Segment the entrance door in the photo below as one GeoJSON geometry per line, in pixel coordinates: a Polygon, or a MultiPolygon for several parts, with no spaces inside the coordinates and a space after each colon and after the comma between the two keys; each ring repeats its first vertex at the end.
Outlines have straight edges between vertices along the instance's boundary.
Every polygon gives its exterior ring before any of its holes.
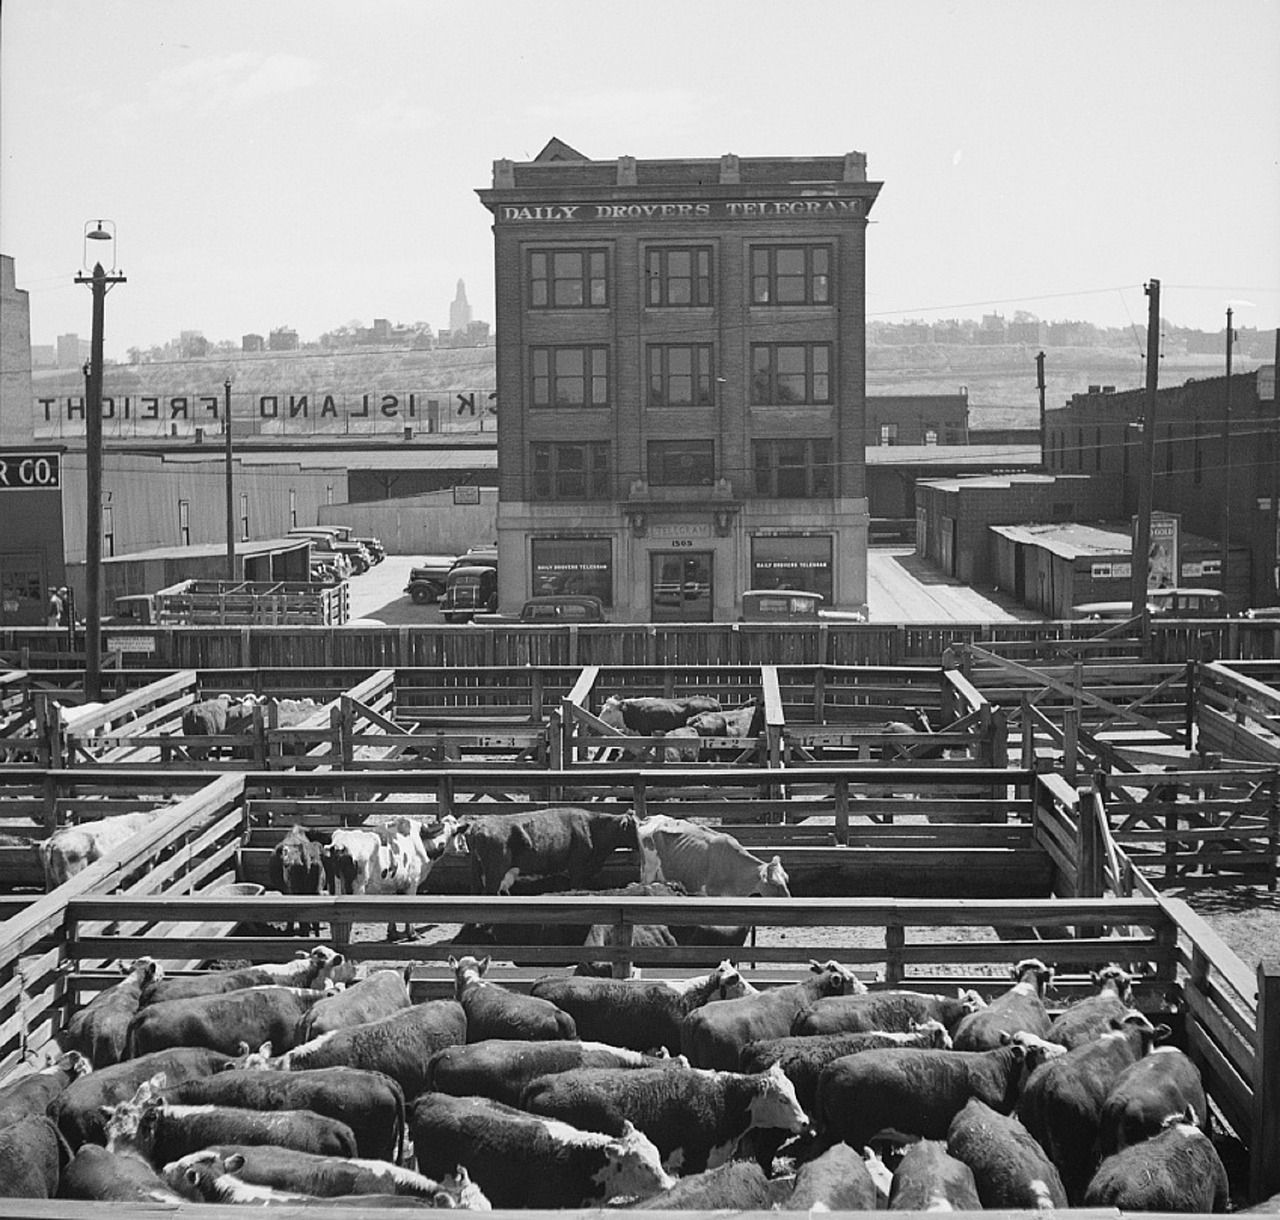
{"type": "Polygon", "coordinates": [[[713,557],[711,552],[664,552],[651,554],[651,622],[708,622],[712,620],[713,592],[712,583],[713,557]]]}

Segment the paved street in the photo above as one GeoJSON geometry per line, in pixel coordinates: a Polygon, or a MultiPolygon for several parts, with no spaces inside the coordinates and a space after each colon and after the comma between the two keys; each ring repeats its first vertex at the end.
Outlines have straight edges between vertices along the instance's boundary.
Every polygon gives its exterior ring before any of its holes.
{"type": "MultiPolygon", "coordinates": [[[[964,622],[1037,621],[1043,617],[1020,606],[1002,592],[973,590],[942,574],[905,547],[877,547],[869,551],[868,576],[870,614],[873,622],[964,622]]],[[[414,556],[389,556],[383,563],[351,581],[351,619],[370,619],[389,624],[438,624],[443,621],[437,606],[415,605],[403,591],[414,556]]]]}

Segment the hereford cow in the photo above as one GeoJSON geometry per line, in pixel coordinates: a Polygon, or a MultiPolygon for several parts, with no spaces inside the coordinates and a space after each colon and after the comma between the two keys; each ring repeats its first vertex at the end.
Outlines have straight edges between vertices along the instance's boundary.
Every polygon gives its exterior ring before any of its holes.
{"type": "Polygon", "coordinates": [[[62,1199],[105,1202],[181,1205],[187,1201],[166,1184],[146,1160],[132,1152],[113,1153],[95,1143],[86,1143],[79,1149],[62,1174],[58,1194],[62,1199]]]}
{"type": "Polygon", "coordinates": [[[196,997],[218,995],[250,987],[273,985],[317,989],[323,989],[337,970],[345,964],[344,956],[327,946],[318,946],[309,951],[299,950],[291,962],[265,964],[232,971],[210,971],[187,977],[155,978],[144,992],[142,999],[143,1006],[196,997]]]}
{"type": "MultiPolygon", "coordinates": [[[[282,841],[273,848],[269,863],[269,885],[285,895],[319,895],[324,891],[325,879],[322,850],[332,837],[329,832],[318,833],[295,824],[282,841]]],[[[296,931],[302,935],[318,936],[320,932],[319,923],[297,924],[290,921],[285,926],[286,935],[296,931]]]]}
{"type": "Polygon", "coordinates": [[[595,812],[569,806],[518,813],[485,815],[472,820],[463,827],[466,845],[472,859],[472,891],[484,894],[507,894],[518,875],[567,875],[571,887],[580,888],[599,873],[615,850],[637,847],[635,816],[595,812]]]}
{"type": "Polygon", "coordinates": [[[488,1202],[463,1171],[438,1182],[414,1171],[380,1159],[339,1158],[314,1155],[278,1147],[246,1145],[220,1145],[188,1155],[164,1166],[163,1178],[175,1190],[190,1197],[197,1193],[206,1198],[186,1171],[204,1168],[216,1177],[232,1173],[239,1183],[328,1199],[355,1196],[348,1201],[351,1206],[386,1206],[386,1202],[369,1203],[370,1196],[398,1196],[402,1198],[435,1200],[439,1206],[489,1210],[488,1202]],[[441,1191],[450,1197],[448,1202],[438,1199],[441,1191]]]}
{"type": "Polygon", "coordinates": [[[756,1162],[735,1160],[701,1172],[680,1177],[671,1187],[651,1197],[629,1205],[630,1209],[646,1211],[689,1211],[770,1212],[784,1203],[790,1193],[790,1182],[786,1179],[770,1180],[756,1162]]]}
{"type": "Polygon", "coordinates": [[[463,1164],[495,1208],[558,1209],[599,1206],[616,1197],[647,1198],[673,1184],[673,1179],[663,1170],[655,1144],[628,1123],[618,1138],[582,1130],[486,1099],[426,1093],[410,1108],[409,1123],[420,1172],[440,1176],[463,1164]]]}
{"type": "Polygon", "coordinates": [[[865,987],[850,970],[830,960],[824,965],[810,962],[811,975],[804,981],[771,989],[740,998],[723,1000],[694,1009],[681,1023],[681,1050],[695,1067],[737,1071],[743,1048],[751,1042],[786,1036],[798,1011],[822,996],[862,991],[865,987]]]}
{"type": "Polygon", "coordinates": [[[91,1071],[91,1064],[86,1056],[76,1051],[69,1051],[64,1054],[50,1057],[40,1069],[14,1081],[9,1081],[0,1087],[0,1128],[32,1114],[44,1114],[54,1099],[62,1094],[73,1082],[91,1071]]]}
{"type": "Polygon", "coordinates": [[[1117,1208],[1124,1212],[1154,1211],[1159,1212],[1219,1213],[1227,1211],[1229,1196],[1228,1176],[1217,1150],[1190,1115],[1170,1115],[1161,1134],[1125,1148],[1104,1160],[1086,1189],[1083,1206],[1117,1208]]]}
{"type": "Polygon", "coordinates": [[[844,1143],[838,1143],[812,1160],[798,1166],[792,1190],[779,1206],[785,1211],[825,1212],[840,1211],[875,1211],[881,1206],[878,1187],[864,1157],[844,1143]]]}
{"type": "Polygon", "coordinates": [[[708,974],[680,981],[625,979],[544,977],[533,983],[531,995],[547,1000],[568,1012],[576,1022],[578,1036],[644,1052],[661,1046],[671,1054],[679,1054],[682,1022],[689,1013],[709,1002],[740,998],[757,993],[727,959],[708,974]]]}
{"type": "Polygon", "coordinates": [[[767,863],[750,853],[731,835],[685,820],[658,814],[638,822],[637,833],[641,857],[641,880],[645,882],[661,881],[681,885],[690,895],[737,896],[790,897],[787,875],[777,855],[767,863]]]}
{"type": "Polygon", "coordinates": [[[1156,1048],[1123,1070],[1113,1083],[1102,1108],[1099,1125],[1099,1149],[1104,1158],[1124,1148],[1159,1134],[1170,1114],[1193,1115],[1195,1122],[1203,1128],[1208,1120],[1207,1100],[1200,1071],[1192,1060],[1177,1048],[1164,1046],[1156,1048]]]}
{"type": "Polygon", "coordinates": [[[0,1197],[21,1198],[54,1198],[58,1191],[62,1162],[70,1156],[66,1145],[52,1120],[43,1114],[32,1114],[0,1128],[0,1197]]]}
{"type": "Polygon", "coordinates": [[[162,967],[148,956],[134,962],[123,980],[100,993],[72,1017],[63,1040],[64,1045],[85,1055],[95,1069],[121,1062],[125,1057],[129,1027],[139,1009],[145,989],[164,977],[162,967]]]}
{"type": "Polygon", "coordinates": [[[693,696],[681,698],[639,697],[621,697],[613,694],[602,705],[598,718],[611,727],[645,737],[668,733],[687,724],[691,718],[703,713],[721,711],[720,700],[709,696],[693,696]]]}
{"type": "Polygon", "coordinates": [[[1057,1170],[1040,1145],[1017,1118],[999,1113],[977,1098],[971,1098],[950,1124],[947,1143],[948,1152],[972,1170],[983,1209],[1029,1209],[1044,1210],[1067,1207],[1067,1196],[1057,1170]]]}
{"type": "Polygon", "coordinates": [[[213,996],[204,996],[149,1005],[139,1010],[129,1026],[128,1049],[130,1057],[176,1047],[206,1047],[233,1056],[243,1042],[255,1047],[269,1041],[286,1051],[292,1048],[299,1022],[312,1005],[330,993],[320,990],[271,985],[247,988],[213,996]]]}
{"type": "Polygon", "coordinates": [[[1053,979],[1052,968],[1035,959],[1024,959],[1010,970],[1015,983],[1009,990],[993,999],[988,1006],[964,1017],[952,1031],[954,1045],[957,1050],[976,1051],[995,1049],[1001,1045],[1003,1035],[1025,1031],[1044,1038],[1051,1023],[1043,1001],[1044,990],[1053,979]]]}
{"type": "Polygon", "coordinates": [[[37,849],[44,874],[46,892],[52,892],[55,888],[122,846],[156,819],[166,808],[161,808],[113,816],[58,828],[47,838],[38,842],[37,849]]]}
{"type": "Polygon", "coordinates": [[[489,1038],[541,1041],[577,1038],[573,1016],[548,1000],[508,990],[483,978],[491,959],[465,956],[460,959],[449,956],[448,965],[454,970],[456,998],[466,1014],[468,1043],[477,1043],[489,1038]]]}
{"type": "Polygon", "coordinates": [[[920,1140],[908,1146],[893,1175],[888,1205],[890,1209],[917,1212],[977,1211],[982,1209],[973,1173],[968,1165],[949,1154],[944,1143],[938,1140],[920,1140]]]}
{"type": "Polygon", "coordinates": [[[797,1101],[793,1085],[776,1065],[764,1073],[754,1074],[687,1069],[580,1069],[534,1080],[522,1093],[520,1108],[582,1128],[618,1137],[629,1122],[650,1138],[659,1150],[667,1171],[686,1173],[712,1168],[730,1158],[751,1132],[794,1134],[807,1129],[809,1120],[797,1101]]]}
{"type": "Polygon", "coordinates": [[[327,995],[313,1005],[303,1014],[294,1037],[294,1045],[310,1040],[321,1034],[378,1020],[410,1007],[412,1003],[407,984],[413,968],[411,964],[402,970],[381,969],[373,971],[363,979],[334,994],[327,995]]]}
{"type": "Polygon", "coordinates": [[[517,1106],[523,1088],[534,1079],[580,1068],[600,1068],[687,1067],[687,1061],[680,1058],[660,1058],[602,1042],[561,1040],[537,1042],[518,1040],[488,1039],[481,1042],[445,1048],[434,1055],[429,1067],[429,1089],[450,1095],[484,1097],[513,1106],[517,1106]]]}
{"type": "Polygon", "coordinates": [[[960,991],[956,997],[899,990],[873,990],[864,994],[823,998],[798,1013],[790,1033],[799,1036],[879,1031],[906,1031],[925,1021],[938,1021],[950,1031],[964,1017],[985,1007],[985,1001],[973,990],[960,991]]]}
{"type": "Polygon", "coordinates": [[[1060,1044],[1069,1050],[1095,1039],[1110,1030],[1112,1020],[1122,1020],[1131,1008],[1133,995],[1132,988],[1133,977],[1117,965],[1112,964],[1091,975],[1098,988],[1097,993],[1077,1001],[1066,1008],[1053,1020],[1045,1036],[1050,1041],[1060,1044]]]}
{"type": "MultiPolygon", "coordinates": [[[[188,706],[183,712],[181,719],[181,730],[185,737],[204,738],[240,736],[253,730],[257,710],[265,701],[265,697],[256,695],[234,698],[228,694],[222,694],[213,699],[198,701],[188,706]]],[[[197,745],[186,745],[186,752],[193,760],[204,761],[230,747],[217,743],[203,742],[197,745]]]]}

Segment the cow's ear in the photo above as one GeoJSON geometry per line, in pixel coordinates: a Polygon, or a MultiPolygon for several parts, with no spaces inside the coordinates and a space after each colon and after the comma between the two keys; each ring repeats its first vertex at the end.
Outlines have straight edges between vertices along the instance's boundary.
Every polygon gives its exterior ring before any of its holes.
{"type": "Polygon", "coordinates": [[[821,973],[823,970],[823,966],[814,959],[809,959],[809,968],[811,972],[821,973]]]}
{"type": "Polygon", "coordinates": [[[100,1119],[104,1124],[109,1122],[114,1117],[115,1107],[101,1104],[98,1108],[98,1114],[100,1119]]]}
{"type": "Polygon", "coordinates": [[[453,955],[449,955],[446,960],[449,968],[456,971],[459,964],[458,960],[453,955]]]}
{"type": "Polygon", "coordinates": [[[199,1171],[194,1167],[188,1167],[184,1173],[184,1180],[190,1186],[194,1187],[198,1186],[200,1179],[199,1171]]]}
{"type": "Polygon", "coordinates": [[[1010,1046],[1015,1044],[1013,1036],[1011,1032],[1007,1030],[1002,1030],[999,1034],[999,1041],[1002,1046],[1010,1046]]]}
{"type": "Polygon", "coordinates": [[[245,1155],[236,1153],[224,1159],[224,1167],[226,1172],[233,1173],[237,1172],[244,1167],[246,1160],[245,1155]]]}
{"type": "Polygon", "coordinates": [[[1172,1032],[1168,1025],[1162,1023],[1154,1026],[1153,1037],[1153,1042],[1162,1042],[1169,1038],[1172,1032]]]}
{"type": "Polygon", "coordinates": [[[479,962],[479,972],[483,975],[487,970],[491,962],[491,955],[487,955],[479,962]]]}

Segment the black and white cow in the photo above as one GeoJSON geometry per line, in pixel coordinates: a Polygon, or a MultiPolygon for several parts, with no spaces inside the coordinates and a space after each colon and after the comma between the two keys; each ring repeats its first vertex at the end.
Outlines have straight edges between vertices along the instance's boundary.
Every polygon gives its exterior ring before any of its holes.
{"type": "Polygon", "coordinates": [[[32,1114],[0,1128],[0,1197],[19,1198],[53,1198],[57,1193],[63,1162],[70,1159],[70,1152],[53,1121],[43,1114],[32,1114]]]}
{"type": "Polygon", "coordinates": [[[372,971],[364,978],[340,991],[316,1002],[301,1017],[295,1037],[296,1045],[328,1032],[371,1022],[390,1016],[411,1006],[407,983],[412,970],[411,966],[401,970],[384,969],[372,971]]]}
{"type": "Polygon", "coordinates": [[[337,969],[344,965],[343,955],[326,946],[319,946],[309,951],[299,951],[291,962],[267,964],[228,971],[210,971],[187,977],[171,977],[153,980],[143,993],[143,1006],[181,999],[220,994],[255,986],[280,986],[322,989],[337,969]]]}
{"type": "Polygon", "coordinates": [[[756,993],[730,961],[724,960],[712,972],[681,981],[544,976],[533,984],[530,994],[553,1003],[573,1016],[579,1037],[640,1051],[663,1047],[672,1055],[680,1053],[681,1023],[689,1013],[712,1001],[734,999],[756,993]]]}
{"type": "Polygon", "coordinates": [[[425,1093],[412,1105],[408,1119],[420,1172],[438,1177],[463,1164],[495,1208],[553,1209],[601,1205],[616,1197],[647,1198],[672,1185],[674,1180],[663,1170],[657,1148],[645,1135],[628,1124],[618,1137],[580,1130],[563,1122],[543,1118],[483,1097],[453,1097],[440,1093],[425,1093]]]}
{"type": "Polygon", "coordinates": [[[1164,1212],[1217,1213],[1226,1212],[1230,1194],[1227,1174],[1217,1150],[1190,1115],[1171,1115],[1160,1134],[1122,1149],[1102,1162],[1084,1194],[1084,1206],[1118,1208],[1123,1212],[1152,1211],[1164,1212]]]}
{"type": "Polygon", "coordinates": [[[89,1060],[78,1051],[70,1051],[52,1058],[39,1069],[19,1079],[0,1086],[0,1126],[5,1126],[33,1114],[45,1114],[51,1103],[72,1083],[92,1070],[89,1060]]]}
{"type": "Polygon", "coordinates": [[[710,1169],[732,1158],[750,1131],[798,1133],[806,1129],[809,1121],[784,1073],[776,1065],[764,1073],[752,1074],[693,1069],[581,1069],[535,1080],[521,1093],[521,1108],[589,1130],[618,1136],[629,1122],[654,1141],[668,1170],[682,1174],[710,1169]]]}
{"type": "Polygon", "coordinates": [[[799,1013],[793,1022],[791,1033],[798,1036],[880,1031],[906,1032],[926,1021],[937,1021],[950,1030],[966,1016],[985,1007],[985,1003],[975,991],[962,991],[955,997],[902,990],[872,990],[863,994],[827,997],[814,1002],[799,1013]]]}
{"type": "Polygon", "coordinates": [[[603,703],[599,715],[600,720],[612,727],[645,737],[668,733],[684,726],[696,715],[721,711],[720,700],[710,696],[691,696],[680,698],[666,698],[649,696],[623,697],[612,695],[603,703]]]}
{"type": "Polygon", "coordinates": [[[281,986],[255,986],[217,995],[154,1003],[140,1009],[128,1026],[128,1052],[131,1057],[182,1046],[203,1046],[233,1056],[242,1043],[255,1047],[269,1041],[283,1050],[292,1049],[300,1022],[310,1007],[329,993],[323,990],[281,986]]]}
{"type": "Polygon", "coordinates": [[[577,1038],[578,1034],[573,1016],[549,1000],[509,990],[482,978],[492,959],[465,956],[460,959],[449,956],[448,963],[455,974],[455,994],[467,1017],[467,1042],[478,1043],[489,1038],[541,1041],[577,1038]]]}
{"type": "Polygon", "coordinates": [[[1123,1148],[1159,1134],[1170,1114],[1190,1115],[1204,1129],[1208,1119],[1207,1102],[1201,1073],[1193,1061],[1176,1047],[1159,1046],[1123,1070],[1115,1080],[1102,1107],[1099,1126],[1099,1149],[1104,1158],[1123,1148]]]}
{"type": "Polygon", "coordinates": [[[143,957],[134,962],[123,980],[98,994],[71,1018],[63,1041],[66,1048],[83,1053],[95,1068],[110,1066],[125,1058],[130,1024],[138,1012],[145,990],[155,982],[163,978],[163,968],[151,958],[143,957]]]}
{"type": "Polygon", "coordinates": [[[1046,1039],[1071,1049],[1095,1039],[1110,1030],[1112,1020],[1122,1020],[1131,1008],[1133,995],[1132,988],[1133,977],[1119,966],[1112,964],[1091,975],[1099,992],[1071,1004],[1054,1019],[1045,1035],[1046,1039]]]}
{"type": "Polygon", "coordinates": [[[893,1174],[888,1204],[889,1209],[917,1212],[977,1211],[982,1209],[973,1172],[967,1164],[950,1155],[943,1140],[919,1140],[908,1146],[893,1174]]]}
{"type": "Polygon", "coordinates": [[[1037,959],[1023,959],[1011,969],[1014,985],[1007,991],[993,999],[987,1006],[964,1017],[951,1031],[955,1048],[964,1051],[979,1051],[995,1049],[1001,1045],[1002,1035],[1025,1031],[1044,1038],[1051,1022],[1043,1001],[1044,990],[1052,980],[1053,969],[1037,959]]]}
{"type": "Polygon", "coordinates": [[[972,1170],[983,1209],[1048,1209],[1067,1207],[1067,1196],[1058,1171],[1041,1146],[1017,1118],[999,1113],[977,1098],[971,1098],[950,1123],[947,1146],[950,1155],[964,1162],[972,1170]]]}

